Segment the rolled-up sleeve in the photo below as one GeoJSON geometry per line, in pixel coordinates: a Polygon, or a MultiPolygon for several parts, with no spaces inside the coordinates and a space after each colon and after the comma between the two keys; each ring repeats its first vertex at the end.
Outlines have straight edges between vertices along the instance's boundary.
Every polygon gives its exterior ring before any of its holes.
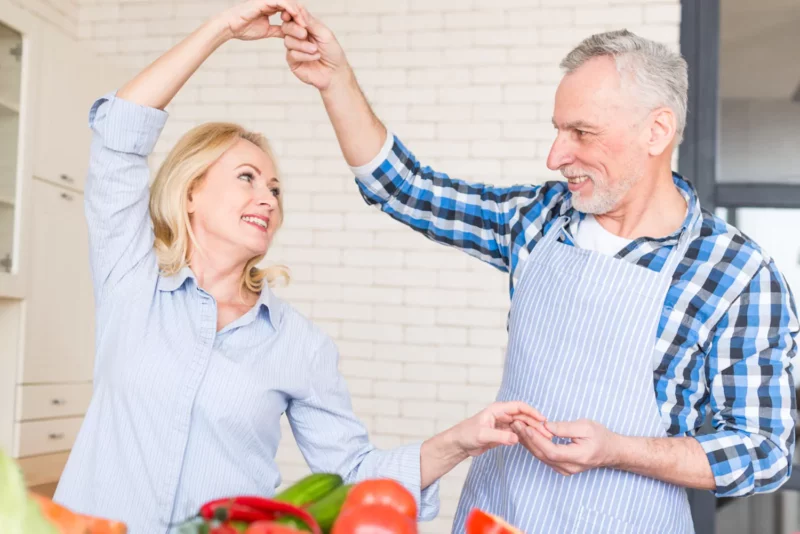
{"type": "Polygon", "coordinates": [[[348,483],[371,478],[390,478],[399,482],[414,495],[419,507],[419,520],[431,520],[439,513],[438,481],[425,488],[421,488],[420,454],[421,442],[413,443],[387,450],[376,449],[370,442],[367,430],[354,414],[350,397],[344,379],[338,370],[338,352],[334,343],[327,338],[318,350],[311,368],[311,391],[308,396],[291,400],[286,413],[299,448],[312,471],[339,473],[348,483]]]}
{"type": "Polygon", "coordinates": [[[716,481],[716,495],[720,497],[743,496],[774,491],[787,481],[791,473],[795,442],[796,408],[795,383],[792,375],[794,358],[797,352],[798,319],[793,299],[785,280],[771,261],[762,266],[750,282],[749,286],[736,300],[718,325],[709,359],[710,398],[715,432],[697,437],[706,454],[716,481]]]}
{"type": "Polygon", "coordinates": [[[85,192],[85,212],[89,234],[90,260],[95,296],[98,301],[147,258],[151,260],[146,267],[150,271],[155,265],[153,246],[154,237],[149,214],[149,186],[150,175],[147,158],[152,151],[167,120],[167,113],[161,110],[139,105],[117,97],[112,93],[99,98],[92,106],[89,115],[89,124],[93,133],[85,192]]]}

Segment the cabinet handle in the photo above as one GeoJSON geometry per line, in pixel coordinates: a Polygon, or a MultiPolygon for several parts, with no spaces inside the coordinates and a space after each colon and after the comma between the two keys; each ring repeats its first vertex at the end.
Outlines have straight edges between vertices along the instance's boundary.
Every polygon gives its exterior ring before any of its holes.
{"type": "Polygon", "coordinates": [[[62,180],[68,183],[74,183],[74,179],[65,174],[61,174],[60,176],[61,180],[62,180]]]}
{"type": "Polygon", "coordinates": [[[66,404],[66,401],[63,399],[55,398],[51,400],[51,404],[58,406],[66,404]]]}
{"type": "Polygon", "coordinates": [[[62,433],[50,433],[48,436],[49,439],[54,440],[59,440],[64,438],[64,434],[62,433]]]}
{"type": "Polygon", "coordinates": [[[70,195],[66,193],[62,192],[60,195],[62,199],[64,199],[68,201],[72,201],[73,199],[74,198],[70,195]]]}

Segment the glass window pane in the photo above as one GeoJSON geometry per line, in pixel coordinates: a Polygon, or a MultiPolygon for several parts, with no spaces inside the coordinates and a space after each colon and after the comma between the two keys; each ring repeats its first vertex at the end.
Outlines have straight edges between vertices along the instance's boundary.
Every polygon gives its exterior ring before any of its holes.
{"type": "Polygon", "coordinates": [[[22,53],[22,36],[14,30],[0,23],[0,272],[11,272],[13,263],[15,208],[17,192],[17,164],[22,53]]]}
{"type": "Polygon", "coordinates": [[[720,2],[720,125],[719,182],[753,182],[800,183],[800,65],[800,30],[800,3],[796,0],[725,0],[720,2]]]}

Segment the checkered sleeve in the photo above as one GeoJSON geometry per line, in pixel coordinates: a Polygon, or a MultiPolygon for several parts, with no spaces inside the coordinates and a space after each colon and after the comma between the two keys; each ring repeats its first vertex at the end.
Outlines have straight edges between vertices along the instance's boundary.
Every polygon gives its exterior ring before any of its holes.
{"type": "Polygon", "coordinates": [[[510,270],[515,247],[523,242],[522,229],[534,224],[541,226],[544,213],[556,203],[556,195],[542,195],[542,186],[526,185],[503,188],[490,185],[465,182],[422,166],[397,137],[389,134],[384,150],[372,163],[354,170],[357,184],[365,201],[434,241],[459,248],[505,272],[510,270]],[[515,236],[522,238],[518,243],[515,236]]]}
{"type": "Polygon", "coordinates": [[[707,363],[710,397],[715,432],[696,437],[706,453],[716,480],[716,495],[720,497],[742,496],[775,491],[790,477],[795,443],[796,401],[792,368],[797,349],[798,322],[796,309],[788,286],[772,261],[761,266],[743,293],[738,297],[717,326],[707,363]]]}

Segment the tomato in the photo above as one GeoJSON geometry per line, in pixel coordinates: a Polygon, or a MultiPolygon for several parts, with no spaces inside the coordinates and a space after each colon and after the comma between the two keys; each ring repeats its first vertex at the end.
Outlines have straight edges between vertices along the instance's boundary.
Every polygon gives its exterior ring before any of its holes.
{"type": "Polygon", "coordinates": [[[209,534],[238,534],[237,529],[232,526],[227,524],[223,524],[212,528],[209,534]]]}
{"type": "Polygon", "coordinates": [[[417,505],[413,495],[398,482],[391,479],[369,479],[356,484],[352,487],[342,508],[342,512],[353,506],[379,504],[391,506],[415,522],[417,518],[417,505]]]}
{"type": "Polygon", "coordinates": [[[416,522],[391,505],[377,504],[366,504],[359,506],[353,506],[341,512],[333,526],[331,534],[417,534],[416,522]]]}
{"type": "Polygon", "coordinates": [[[510,525],[500,518],[476,508],[470,512],[466,521],[466,534],[524,534],[520,530],[510,525]]]}
{"type": "Polygon", "coordinates": [[[245,534],[299,534],[299,531],[291,527],[270,521],[258,521],[251,524],[245,532],[245,534]]]}

